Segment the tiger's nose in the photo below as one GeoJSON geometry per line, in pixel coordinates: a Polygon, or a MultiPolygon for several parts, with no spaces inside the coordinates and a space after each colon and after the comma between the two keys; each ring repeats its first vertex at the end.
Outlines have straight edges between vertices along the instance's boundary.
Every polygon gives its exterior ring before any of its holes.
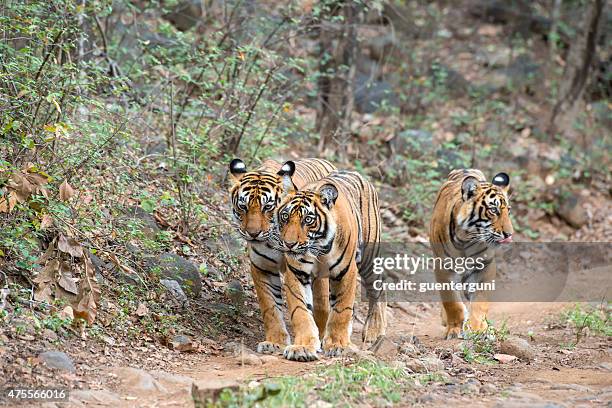
{"type": "Polygon", "coordinates": [[[297,245],[297,241],[289,242],[290,241],[285,241],[285,244],[288,249],[292,249],[293,248],[297,245]]]}
{"type": "Polygon", "coordinates": [[[247,231],[248,235],[252,238],[253,238],[253,239],[258,237],[261,233],[260,231],[254,232],[247,231]]]}

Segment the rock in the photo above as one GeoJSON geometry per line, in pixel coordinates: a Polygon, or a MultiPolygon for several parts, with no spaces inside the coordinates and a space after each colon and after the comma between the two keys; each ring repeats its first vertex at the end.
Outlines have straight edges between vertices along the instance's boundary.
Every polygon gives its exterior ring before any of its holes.
{"type": "Polygon", "coordinates": [[[196,347],[192,340],[188,336],[184,335],[175,335],[169,343],[168,343],[171,349],[183,352],[194,351],[196,347]]]}
{"type": "Polygon", "coordinates": [[[222,252],[230,255],[237,255],[243,253],[245,248],[245,242],[238,233],[232,230],[221,234],[215,239],[206,240],[204,244],[211,252],[216,253],[222,252]]]}
{"type": "Polygon", "coordinates": [[[203,11],[203,3],[199,0],[188,0],[180,2],[173,7],[171,11],[162,17],[167,20],[179,30],[182,31],[186,31],[196,26],[198,22],[202,21],[203,11]]]}
{"type": "Polygon", "coordinates": [[[377,80],[373,79],[368,75],[360,74],[356,74],[355,82],[354,97],[356,110],[361,113],[375,113],[383,104],[392,107],[397,107],[399,103],[399,99],[390,83],[384,80],[377,80]]]}
{"type": "Polygon", "coordinates": [[[473,382],[470,382],[463,384],[460,386],[460,390],[461,394],[470,395],[475,394],[479,394],[480,392],[480,386],[477,384],[473,382]]]}
{"type": "Polygon", "coordinates": [[[209,402],[215,402],[224,390],[238,390],[239,386],[238,382],[231,380],[224,380],[218,379],[214,380],[198,381],[193,383],[191,394],[196,408],[203,408],[209,406],[209,402]]]}
{"type": "Polygon", "coordinates": [[[244,303],[245,294],[244,290],[240,281],[234,279],[228,283],[225,289],[226,294],[235,306],[242,306],[244,303]]]}
{"type": "Polygon", "coordinates": [[[567,384],[561,383],[559,384],[554,384],[549,388],[552,390],[568,390],[577,391],[583,393],[588,393],[592,392],[592,390],[585,386],[577,384],[567,384]]]}
{"type": "Polygon", "coordinates": [[[513,336],[508,336],[505,340],[501,341],[499,349],[501,354],[507,354],[518,357],[521,361],[532,361],[535,357],[535,352],[529,343],[525,340],[519,337],[513,336]]]}
{"type": "Polygon", "coordinates": [[[143,234],[143,235],[149,239],[155,239],[157,235],[161,230],[157,224],[154,217],[148,213],[142,208],[137,206],[127,208],[124,212],[124,215],[121,219],[121,221],[126,222],[133,222],[135,221],[139,224],[140,230],[143,234]]]}
{"type": "Polygon", "coordinates": [[[459,72],[443,64],[436,63],[431,66],[429,72],[429,76],[431,76],[434,86],[445,89],[449,95],[456,98],[460,98],[467,95],[471,85],[459,72]]]}
{"type": "Polygon", "coordinates": [[[445,177],[449,174],[451,170],[459,168],[469,168],[469,164],[467,160],[462,156],[456,152],[447,148],[441,147],[436,151],[437,163],[437,170],[441,176],[445,177]]]}
{"type": "Polygon", "coordinates": [[[150,372],[150,373],[154,378],[169,389],[181,388],[185,390],[190,391],[194,381],[192,378],[185,376],[171,373],[160,370],[154,370],[150,372]]]}
{"type": "Polygon", "coordinates": [[[494,384],[490,383],[485,383],[487,384],[483,384],[480,388],[480,393],[488,395],[496,394],[498,391],[498,389],[494,384]]]}
{"type": "Polygon", "coordinates": [[[257,355],[253,353],[246,353],[237,357],[236,358],[237,362],[241,364],[242,365],[247,365],[258,366],[263,364],[263,362],[261,358],[257,355]]]}
{"type": "Polygon", "coordinates": [[[159,274],[161,279],[175,280],[179,283],[184,292],[194,297],[198,297],[202,289],[202,279],[198,267],[188,260],[176,254],[168,252],[156,257],[147,258],[145,262],[150,272],[159,274]]]}
{"type": "Polygon", "coordinates": [[[44,329],[41,334],[41,337],[46,340],[52,343],[57,341],[59,338],[59,337],[56,332],[50,329],[44,329]]]}
{"type": "Polygon", "coordinates": [[[261,360],[263,364],[278,362],[279,360],[279,358],[275,356],[271,355],[262,355],[257,357],[261,360]]]}
{"type": "Polygon", "coordinates": [[[46,364],[47,367],[73,373],[76,371],[75,366],[71,358],[65,353],[58,351],[47,351],[39,354],[38,359],[46,364]]]}
{"type": "Polygon", "coordinates": [[[393,342],[386,336],[380,336],[374,343],[369,350],[373,352],[375,356],[381,359],[389,360],[393,360],[397,357],[399,353],[399,349],[398,345],[393,342]]]}
{"type": "Polygon", "coordinates": [[[518,359],[516,356],[512,355],[498,353],[493,355],[493,358],[498,361],[502,364],[507,364],[512,362],[518,359]]]}
{"type": "Polygon", "coordinates": [[[418,129],[409,129],[401,132],[394,137],[389,141],[389,145],[392,154],[405,155],[403,156],[412,155],[419,155],[421,156],[429,152],[432,153],[434,149],[433,134],[429,131],[418,129]]]}
{"type": "Polygon", "coordinates": [[[122,401],[120,396],[108,390],[78,390],[71,390],[69,400],[71,404],[83,404],[86,406],[92,405],[93,406],[108,406],[115,407],[121,405],[122,401]]]}
{"type": "Polygon", "coordinates": [[[171,294],[175,299],[182,303],[187,301],[187,297],[181,287],[179,283],[175,280],[163,279],[159,281],[171,294]]]}
{"type": "Polygon", "coordinates": [[[108,390],[77,390],[71,390],[69,401],[71,405],[74,404],[78,406],[83,404],[86,406],[108,406],[115,407],[120,405],[122,401],[120,396],[108,390]]]}
{"type": "Polygon", "coordinates": [[[416,373],[428,373],[440,371],[444,371],[444,364],[441,360],[435,357],[432,356],[428,357],[424,357],[420,359],[410,358],[406,360],[406,366],[412,371],[416,373]]]}
{"type": "Polygon", "coordinates": [[[587,223],[588,219],[585,211],[582,207],[583,199],[579,194],[571,193],[564,193],[560,201],[557,211],[557,214],[570,225],[575,228],[580,228],[587,223]]]}
{"type": "Polygon", "coordinates": [[[142,391],[146,392],[155,391],[159,391],[166,392],[165,388],[156,380],[155,380],[151,374],[144,370],[128,367],[119,367],[111,370],[112,373],[116,375],[121,384],[122,388],[127,391],[142,391]]]}

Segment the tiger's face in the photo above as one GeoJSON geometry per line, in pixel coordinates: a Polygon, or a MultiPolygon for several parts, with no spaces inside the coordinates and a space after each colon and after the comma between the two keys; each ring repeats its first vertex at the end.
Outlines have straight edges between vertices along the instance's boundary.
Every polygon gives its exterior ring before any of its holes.
{"type": "Polygon", "coordinates": [[[468,242],[481,242],[491,246],[512,242],[513,228],[509,213],[510,207],[508,199],[509,177],[506,173],[499,173],[493,179],[491,183],[483,183],[472,177],[464,178],[461,189],[462,198],[456,217],[458,239],[468,242]]]}
{"type": "Polygon", "coordinates": [[[305,190],[289,194],[282,201],[278,208],[274,234],[272,239],[277,247],[282,251],[292,256],[303,255],[307,253],[318,256],[326,252],[335,234],[336,226],[332,212],[338,193],[336,187],[331,184],[326,184],[317,191],[305,190]]]}
{"type": "Polygon", "coordinates": [[[273,223],[274,213],[287,187],[286,183],[296,169],[293,163],[285,164],[277,174],[266,172],[247,172],[246,165],[239,159],[234,159],[230,164],[230,172],[233,182],[230,192],[232,204],[232,219],[240,234],[248,241],[265,241],[269,238],[273,223]]]}

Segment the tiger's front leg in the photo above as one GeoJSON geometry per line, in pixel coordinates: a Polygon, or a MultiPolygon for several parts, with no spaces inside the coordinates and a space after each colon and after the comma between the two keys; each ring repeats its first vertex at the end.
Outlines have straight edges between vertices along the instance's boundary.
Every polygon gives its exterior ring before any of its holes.
{"type": "Polygon", "coordinates": [[[250,247],[251,272],[264,325],[265,337],[265,341],[258,343],[257,348],[257,353],[272,354],[282,351],[285,346],[291,342],[285,325],[282,307],[283,303],[281,290],[280,267],[282,260],[281,254],[276,257],[269,253],[266,255],[264,246],[255,247],[250,247]]]}
{"type": "Polygon", "coordinates": [[[341,355],[351,344],[350,338],[352,330],[353,311],[356,292],[356,281],[358,269],[354,259],[352,259],[348,265],[345,274],[343,269],[336,276],[330,275],[330,314],[323,343],[323,349],[327,357],[335,357],[341,355]]]}
{"type": "Polygon", "coordinates": [[[286,347],[284,351],[284,357],[289,360],[298,361],[313,361],[319,358],[317,354],[321,344],[319,338],[318,329],[313,314],[312,276],[309,271],[304,270],[304,265],[297,264],[292,266],[291,259],[287,259],[287,268],[285,272],[285,292],[294,336],[294,340],[293,344],[286,347]]]}

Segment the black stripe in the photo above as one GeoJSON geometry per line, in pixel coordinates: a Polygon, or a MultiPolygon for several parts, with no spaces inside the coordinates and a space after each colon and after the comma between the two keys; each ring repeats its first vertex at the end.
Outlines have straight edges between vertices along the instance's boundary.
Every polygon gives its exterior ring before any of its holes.
{"type": "MultiPolygon", "coordinates": [[[[253,245],[251,248],[255,254],[275,264],[277,263],[277,261],[264,254],[260,253],[253,245]]],[[[268,248],[272,249],[267,244],[268,248]]]]}

